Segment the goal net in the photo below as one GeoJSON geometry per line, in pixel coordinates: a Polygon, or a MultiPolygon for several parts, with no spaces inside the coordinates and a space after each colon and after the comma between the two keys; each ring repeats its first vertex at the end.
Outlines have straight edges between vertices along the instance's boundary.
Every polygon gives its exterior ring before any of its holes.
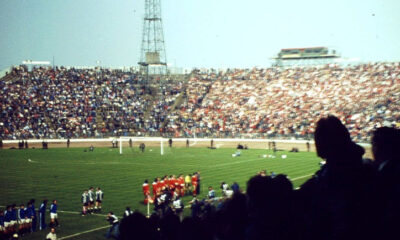
{"type": "Polygon", "coordinates": [[[168,139],[161,138],[135,137],[120,137],[118,142],[119,146],[119,153],[122,154],[136,152],[154,151],[158,152],[162,155],[164,155],[165,151],[164,146],[168,140],[168,139]]]}

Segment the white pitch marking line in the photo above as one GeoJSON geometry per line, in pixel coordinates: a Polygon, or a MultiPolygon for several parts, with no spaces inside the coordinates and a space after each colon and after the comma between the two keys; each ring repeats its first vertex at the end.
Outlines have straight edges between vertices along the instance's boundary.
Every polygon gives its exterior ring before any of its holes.
{"type": "Polygon", "coordinates": [[[294,178],[293,179],[289,178],[292,182],[293,181],[304,178],[315,175],[313,174],[309,174],[307,175],[306,175],[294,178]]]}
{"type": "Polygon", "coordinates": [[[252,159],[250,159],[239,161],[226,163],[218,164],[211,167],[215,168],[216,167],[227,166],[235,164],[245,163],[253,161],[260,160],[260,158],[256,158],[252,159]]]}
{"type": "MultiPolygon", "coordinates": [[[[57,211],[61,213],[77,214],[81,214],[82,212],[69,211],[59,210],[57,211]]],[[[93,213],[95,214],[91,214],[95,216],[100,216],[104,217],[108,216],[105,214],[101,214],[93,213]]],[[[5,206],[1,206],[0,204],[1,209],[2,208],[7,207],[5,206]]],[[[39,210],[38,208],[35,210],[39,210]]]]}
{"type": "Polygon", "coordinates": [[[84,234],[96,231],[107,228],[111,227],[108,225],[106,226],[105,226],[93,229],[78,233],[63,237],[59,238],[59,240],[67,239],[70,238],[84,234]]]}
{"type": "MultiPolygon", "coordinates": [[[[60,210],[57,212],[65,213],[76,214],[80,215],[78,214],[82,214],[82,212],[67,211],[60,210]]],[[[95,213],[90,215],[99,216],[105,217],[108,215],[104,214],[99,214],[95,213]]]]}

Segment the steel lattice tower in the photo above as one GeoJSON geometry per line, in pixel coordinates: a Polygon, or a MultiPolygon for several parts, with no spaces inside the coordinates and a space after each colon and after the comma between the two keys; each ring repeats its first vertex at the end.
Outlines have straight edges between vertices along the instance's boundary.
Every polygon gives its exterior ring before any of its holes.
{"type": "Polygon", "coordinates": [[[141,48],[141,55],[139,63],[141,67],[142,71],[148,71],[149,74],[167,74],[167,66],[165,46],[161,13],[161,0],[145,0],[145,13],[143,21],[142,43],[141,48]]]}

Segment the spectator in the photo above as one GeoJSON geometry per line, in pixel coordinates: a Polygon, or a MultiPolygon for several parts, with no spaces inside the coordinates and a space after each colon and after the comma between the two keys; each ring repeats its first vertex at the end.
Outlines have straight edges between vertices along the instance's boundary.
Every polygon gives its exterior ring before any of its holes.
{"type": "Polygon", "coordinates": [[[47,240],[57,240],[57,237],[56,233],[55,228],[51,228],[51,231],[47,234],[46,239],[47,240]]]}
{"type": "Polygon", "coordinates": [[[374,236],[381,236],[386,239],[394,239],[398,237],[398,228],[396,222],[400,215],[400,208],[398,204],[400,200],[400,130],[393,128],[383,127],[374,131],[372,139],[372,147],[377,173],[375,193],[373,197],[376,208],[374,213],[376,217],[373,219],[376,225],[374,226],[376,230],[374,236]]]}
{"type": "Polygon", "coordinates": [[[368,192],[372,182],[363,165],[362,156],[364,153],[364,149],[352,141],[349,132],[339,119],[333,116],[328,116],[327,118],[323,118],[318,121],[314,136],[317,155],[326,161],[326,164],[322,166],[321,170],[316,173],[314,177],[307,181],[300,189],[300,197],[296,202],[299,204],[298,209],[302,209],[303,213],[298,213],[298,216],[304,216],[303,222],[307,224],[302,229],[311,229],[307,233],[306,237],[314,239],[318,238],[323,239],[340,239],[358,237],[362,236],[367,237],[366,227],[369,223],[365,221],[367,212],[367,207],[371,204],[368,201],[368,192]]]}

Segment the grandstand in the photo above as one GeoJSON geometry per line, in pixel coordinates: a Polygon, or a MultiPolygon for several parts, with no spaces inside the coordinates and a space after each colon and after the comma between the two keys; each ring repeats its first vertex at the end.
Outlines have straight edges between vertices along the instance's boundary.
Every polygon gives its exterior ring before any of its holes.
{"type": "Polygon", "coordinates": [[[187,75],[176,75],[165,81],[157,81],[157,77],[148,85],[144,84],[143,77],[139,72],[99,68],[87,69],[39,67],[30,72],[23,66],[13,68],[11,72],[0,81],[2,110],[1,117],[0,139],[82,138],[97,138],[127,136],[180,137],[243,138],[311,139],[315,121],[321,117],[330,114],[337,115],[348,127],[354,140],[368,143],[373,129],[386,125],[398,126],[400,121],[399,108],[399,63],[372,63],[345,67],[334,65],[327,65],[319,67],[312,67],[229,69],[225,71],[195,70],[187,75]]]}

